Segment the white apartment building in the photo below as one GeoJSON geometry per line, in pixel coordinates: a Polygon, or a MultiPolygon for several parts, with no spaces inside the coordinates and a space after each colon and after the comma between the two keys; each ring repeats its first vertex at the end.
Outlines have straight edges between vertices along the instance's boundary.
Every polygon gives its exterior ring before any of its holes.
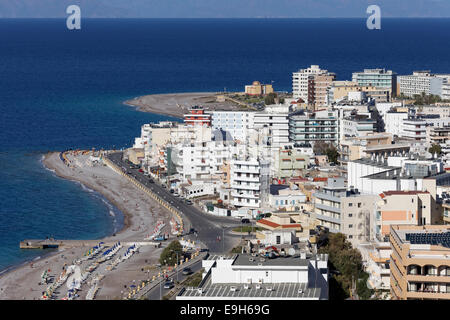
{"type": "Polygon", "coordinates": [[[411,75],[407,75],[399,76],[398,79],[400,87],[400,93],[406,96],[411,97],[415,95],[420,95],[424,93],[428,95],[432,94],[442,96],[442,87],[445,80],[443,77],[438,77],[430,72],[429,69],[425,71],[416,71],[411,75]]]}
{"type": "Polygon", "coordinates": [[[243,143],[248,143],[251,135],[255,135],[255,131],[259,131],[264,127],[268,127],[269,133],[267,142],[270,146],[277,147],[289,142],[289,127],[288,122],[289,105],[275,105],[271,106],[267,106],[265,112],[239,111],[215,111],[211,112],[212,116],[212,120],[211,125],[213,130],[221,130],[225,132],[228,140],[234,140],[243,143]]]}
{"type": "Polygon", "coordinates": [[[425,120],[417,119],[404,119],[402,123],[402,130],[400,136],[410,143],[410,151],[416,153],[422,154],[426,154],[427,150],[426,137],[427,137],[426,132],[426,127],[427,123],[425,120]]]}
{"type": "Polygon", "coordinates": [[[232,204],[237,207],[251,207],[258,208],[268,203],[270,165],[270,161],[261,159],[259,160],[254,159],[242,160],[233,159],[230,163],[230,181],[232,204]]]}
{"type": "Polygon", "coordinates": [[[293,73],[292,79],[292,83],[293,99],[297,99],[301,98],[303,101],[308,102],[308,80],[311,75],[326,74],[329,72],[327,70],[323,70],[317,65],[310,65],[312,66],[306,69],[301,69],[298,71],[293,73]]]}
{"type": "Polygon", "coordinates": [[[357,117],[347,117],[339,120],[340,130],[340,141],[342,141],[349,137],[359,137],[373,133],[377,131],[377,125],[376,121],[369,118],[357,117]]]}
{"type": "Polygon", "coordinates": [[[370,158],[365,158],[349,161],[347,165],[348,179],[349,188],[353,187],[363,194],[379,194],[385,191],[396,191],[405,190],[414,191],[429,190],[427,186],[430,180],[435,186],[448,184],[450,174],[443,172],[443,163],[441,159],[425,160],[410,159],[410,155],[404,155],[399,154],[385,158],[382,156],[373,156],[370,158]]]}
{"type": "Polygon", "coordinates": [[[224,131],[230,140],[237,140],[243,142],[245,142],[249,133],[249,130],[253,130],[255,112],[247,111],[211,111],[212,118],[211,125],[214,130],[220,130],[224,131]]]}
{"type": "Polygon", "coordinates": [[[245,151],[245,145],[227,141],[207,141],[203,142],[188,143],[186,142],[176,144],[172,146],[172,150],[171,159],[175,167],[177,172],[182,180],[211,179],[216,175],[218,179],[221,172],[221,166],[233,156],[242,156],[245,151]]]}
{"type": "Polygon", "coordinates": [[[403,132],[403,121],[408,118],[408,112],[403,112],[389,111],[384,114],[383,118],[385,125],[385,131],[392,134],[393,135],[400,136],[403,132]]]}
{"type": "Polygon", "coordinates": [[[175,299],[180,300],[324,300],[328,299],[328,255],[324,254],[314,255],[303,253],[270,259],[257,254],[239,254],[231,256],[222,256],[212,255],[202,261],[202,266],[205,270],[202,280],[197,288],[190,288],[182,289],[175,299]]]}
{"type": "Polygon", "coordinates": [[[258,130],[264,127],[269,127],[269,138],[268,142],[270,146],[274,148],[278,148],[288,143],[289,143],[289,127],[288,113],[254,113],[254,130],[258,130]]]}

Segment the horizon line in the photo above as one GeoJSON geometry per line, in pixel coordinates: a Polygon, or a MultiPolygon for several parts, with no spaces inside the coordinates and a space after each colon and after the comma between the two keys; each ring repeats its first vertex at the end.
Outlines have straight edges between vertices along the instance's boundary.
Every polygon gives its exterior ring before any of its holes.
{"type": "MultiPolygon", "coordinates": [[[[156,20],[159,19],[175,19],[198,20],[204,20],[208,19],[213,20],[238,19],[249,19],[268,20],[283,19],[287,20],[289,19],[293,20],[322,19],[367,19],[367,16],[359,16],[357,17],[83,17],[83,19],[112,19],[116,20],[137,19],[135,20],[152,19],[156,20]]],[[[382,19],[449,19],[450,16],[440,17],[435,17],[431,16],[429,17],[419,16],[401,17],[391,16],[386,17],[382,17],[382,19]]],[[[66,19],[68,16],[48,17],[1,17],[0,15],[0,19],[19,19],[24,20],[31,19],[66,19]]]]}

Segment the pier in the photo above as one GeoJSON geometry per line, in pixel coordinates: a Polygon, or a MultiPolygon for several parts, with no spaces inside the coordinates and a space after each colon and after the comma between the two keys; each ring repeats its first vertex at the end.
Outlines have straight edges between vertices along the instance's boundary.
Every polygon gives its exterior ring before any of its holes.
{"type": "MultiPolygon", "coordinates": [[[[110,246],[114,245],[117,241],[88,240],[66,240],[44,239],[30,239],[28,240],[24,240],[20,242],[20,249],[46,249],[64,247],[64,248],[85,247],[92,247],[101,243],[106,246],[110,246]]],[[[125,245],[139,244],[141,246],[148,245],[152,245],[157,247],[161,246],[161,242],[147,241],[127,241],[125,242],[121,242],[125,245]]]]}

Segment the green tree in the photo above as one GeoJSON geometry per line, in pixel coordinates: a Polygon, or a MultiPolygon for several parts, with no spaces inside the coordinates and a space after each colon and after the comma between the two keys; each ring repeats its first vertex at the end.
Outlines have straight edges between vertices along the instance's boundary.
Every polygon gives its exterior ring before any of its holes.
{"type": "Polygon", "coordinates": [[[336,148],[337,147],[331,146],[327,149],[326,148],[326,152],[325,152],[328,158],[329,162],[336,163],[334,164],[338,163],[338,160],[339,154],[336,148]]]}
{"type": "Polygon", "coordinates": [[[264,101],[265,105],[270,105],[275,103],[275,99],[276,95],[275,93],[270,93],[265,97],[264,101]]]}
{"type": "Polygon", "coordinates": [[[170,243],[163,251],[160,256],[160,257],[159,261],[161,265],[165,265],[174,266],[177,261],[177,254],[178,252],[178,257],[180,260],[183,256],[182,247],[179,241],[175,240],[170,243]]]}
{"type": "Polygon", "coordinates": [[[341,233],[337,233],[333,234],[329,234],[326,244],[319,249],[319,253],[327,253],[329,256],[329,268],[332,274],[330,281],[330,299],[344,299],[350,296],[350,291],[352,287],[352,281],[356,281],[356,292],[361,299],[368,299],[372,296],[374,291],[368,288],[366,283],[367,283],[368,274],[362,270],[362,257],[359,251],[352,247],[351,243],[346,240],[346,236],[341,233]]]}
{"type": "Polygon", "coordinates": [[[429,148],[429,152],[432,154],[436,154],[435,153],[439,155],[442,153],[442,149],[440,145],[436,144],[434,144],[429,148]]]}

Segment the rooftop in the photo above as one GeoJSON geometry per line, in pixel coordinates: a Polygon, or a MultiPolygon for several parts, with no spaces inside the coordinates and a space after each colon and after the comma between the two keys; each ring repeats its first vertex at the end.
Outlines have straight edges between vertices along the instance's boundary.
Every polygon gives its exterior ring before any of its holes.
{"type": "Polygon", "coordinates": [[[225,300],[230,299],[259,299],[257,300],[268,299],[319,299],[321,290],[320,288],[308,288],[307,283],[281,283],[267,284],[269,283],[260,284],[260,289],[256,289],[256,284],[248,284],[248,289],[245,289],[243,284],[236,283],[218,284],[212,284],[210,275],[200,288],[187,288],[181,291],[178,297],[184,297],[187,299],[193,299],[198,298],[202,299],[213,298],[220,298],[225,300]],[[231,290],[232,286],[235,290],[231,290]],[[266,289],[271,287],[271,290],[266,289]]]}

